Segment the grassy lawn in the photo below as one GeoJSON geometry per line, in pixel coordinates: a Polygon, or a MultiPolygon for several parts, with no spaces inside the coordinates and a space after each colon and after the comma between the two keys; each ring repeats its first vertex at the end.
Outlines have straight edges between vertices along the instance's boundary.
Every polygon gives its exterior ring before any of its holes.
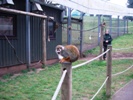
{"type": "MultiPolygon", "coordinates": [[[[133,43],[132,38],[133,38],[133,34],[127,34],[114,40],[113,41],[113,47],[119,49],[119,47],[122,48],[128,48],[133,47],[133,43]],[[127,38],[126,40],[124,39],[127,38]]],[[[126,50],[120,50],[119,52],[132,53],[133,53],[133,49],[130,49],[126,50]]],[[[112,51],[114,52],[118,52],[119,51],[112,51]]]]}
{"type": "MultiPolygon", "coordinates": [[[[133,53],[133,49],[121,49],[122,48],[129,48],[133,47],[133,39],[132,41],[133,38],[133,34],[126,34],[122,36],[115,39],[113,39],[112,44],[112,48],[113,48],[115,49],[111,52],[114,53],[133,53]],[[120,49],[122,50],[114,50],[116,49],[120,49]]],[[[93,54],[98,55],[99,53],[99,47],[97,47],[91,50],[86,51],[83,53],[87,55],[88,54],[93,54]]]]}
{"type": "MultiPolygon", "coordinates": [[[[52,97],[55,91],[57,86],[60,79],[60,64],[54,64],[45,68],[39,72],[35,70],[31,72],[24,72],[20,75],[16,76],[17,77],[6,75],[2,77],[5,79],[0,80],[0,100],[51,100],[52,97]]],[[[76,69],[73,69],[72,76],[72,100],[89,100],[96,92],[102,84],[104,81],[106,77],[106,61],[95,61],[76,69]]],[[[123,74],[112,78],[112,94],[115,92],[128,82],[133,79],[133,68],[123,74]]],[[[114,39],[112,44],[114,48],[124,48],[133,46],[132,37],[133,39],[133,34],[128,34],[115,39],[114,39]]],[[[112,65],[112,73],[114,74],[118,72],[122,71],[133,65],[133,60],[131,59],[126,59],[120,60],[113,60],[112,65]]],[[[105,97],[105,86],[96,97],[95,100],[107,100],[109,99],[105,97]]],[[[96,49],[92,50],[91,53],[97,53],[98,49],[97,47],[96,49]]],[[[73,65],[76,65],[84,61],[76,61],[78,62],[73,63],[73,65]]],[[[59,93],[57,100],[60,100],[60,95],[59,93]]],[[[130,50],[130,52],[133,52],[133,50],[130,50]]],[[[120,51],[116,51],[114,52],[118,52],[120,51]]]]}

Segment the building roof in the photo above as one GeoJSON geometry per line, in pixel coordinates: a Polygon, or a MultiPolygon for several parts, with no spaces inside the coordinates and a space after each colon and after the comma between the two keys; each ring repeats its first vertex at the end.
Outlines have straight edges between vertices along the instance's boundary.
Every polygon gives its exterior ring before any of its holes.
{"type": "Polygon", "coordinates": [[[59,10],[63,11],[64,9],[60,7],[57,7],[56,4],[47,4],[40,0],[30,0],[30,2],[36,3],[40,3],[38,4],[45,6],[59,10]]]}

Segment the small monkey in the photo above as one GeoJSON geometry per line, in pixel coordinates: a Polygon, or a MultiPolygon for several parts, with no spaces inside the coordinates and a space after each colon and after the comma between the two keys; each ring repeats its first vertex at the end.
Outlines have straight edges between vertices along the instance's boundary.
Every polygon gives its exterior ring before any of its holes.
{"type": "Polygon", "coordinates": [[[67,45],[65,46],[61,45],[57,45],[55,51],[57,53],[58,57],[60,60],[59,62],[61,63],[70,62],[71,63],[77,61],[80,55],[79,51],[77,47],[73,45],[67,45]]]}

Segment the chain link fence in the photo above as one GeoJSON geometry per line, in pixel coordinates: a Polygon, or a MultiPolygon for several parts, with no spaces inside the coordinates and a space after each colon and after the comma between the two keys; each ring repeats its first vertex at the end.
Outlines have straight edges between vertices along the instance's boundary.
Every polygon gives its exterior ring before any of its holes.
{"type": "Polygon", "coordinates": [[[132,34],[133,34],[133,21],[129,20],[126,22],[127,26],[127,33],[132,34]]]}
{"type": "MultiPolygon", "coordinates": [[[[86,50],[89,50],[97,46],[98,46],[99,42],[99,36],[98,27],[100,30],[100,26],[98,24],[98,16],[90,16],[86,15],[85,17],[84,15],[83,22],[83,35],[82,42],[83,40],[82,48],[82,52],[86,50]]],[[[128,27],[129,25],[131,26],[132,24],[131,22],[126,20],[122,18],[114,18],[103,16],[101,16],[101,20],[100,21],[101,23],[105,22],[106,24],[106,28],[109,29],[110,33],[112,37],[112,38],[116,38],[117,37],[128,33],[132,33],[132,27],[128,27]]],[[[71,31],[71,44],[76,45],[79,49],[80,51],[80,38],[81,40],[80,33],[80,24],[78,23],[72,23],[71,26],[72,30],[71,31]]],[[[62,31],[62,43],[63,45],[67,45],[67,24],[63,24],[62,31]]]]}
{"type": "Polygon", "coordinates": [[[89,16],[85,16],[83,22],[83,26],[84,24],[83,28],[84,30],[93,29],[92,31],[87,31],[83,32],[83,51],[90,49],[98,45],[98,28],[97,26],[98,26],[98,18],[97,17],[89,16]],[[96,27],[97,27],[97,28],[94,29],[93,28],[96,27]]]}

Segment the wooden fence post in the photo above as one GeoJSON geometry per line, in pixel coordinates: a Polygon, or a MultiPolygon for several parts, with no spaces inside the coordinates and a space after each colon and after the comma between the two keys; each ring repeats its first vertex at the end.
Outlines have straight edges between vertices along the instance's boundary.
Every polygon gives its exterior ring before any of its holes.
{"type": "Polygon", "coordinates": [[[46,27],[45,23],[46,25],[45,19],[42,19],[42,44],[43,52],[42,50],[43,56],[42,64],[45,65],[46,65],[46,56],[47,58],[46,53],[46,27]]]}
{"type": "Polygon", "coordinates": [[[108,49],[110,49],[108,53],[107,54],[107,75],[108,79],[106,83],[106,96],[109,96],[107,97],[111,96],[111,88],[112,74],[112,46],[110,45],[108,45],[108,49]]]}
{"type": "Polygon", "coordinates": [[[71,8],[68,8],[68,18],[67,22],[68,20],[67,27],[67,44],[71,44],[72,42],[72,36],[71,32],[72,34],[71,29],[71,8]]]}
{"type": "Polygon", "coordinates": [[[66,75],[62,84],[61,91],[61,100],[72,100],[72,63],[62,63],[62,67],[61,70],[63,74],[63,70],[67,70],[67,71],[66,75]]]}
{"type": "MultiPolygon", "coordinates": [[[[104,28],[103,24],[101,24],[101,29],[100,42],[100,54],[102,54],[103,46],[103,40],[104,28]]],[[[102,56],[98,59],[101,61],[102,60],[102,56]]]]}

